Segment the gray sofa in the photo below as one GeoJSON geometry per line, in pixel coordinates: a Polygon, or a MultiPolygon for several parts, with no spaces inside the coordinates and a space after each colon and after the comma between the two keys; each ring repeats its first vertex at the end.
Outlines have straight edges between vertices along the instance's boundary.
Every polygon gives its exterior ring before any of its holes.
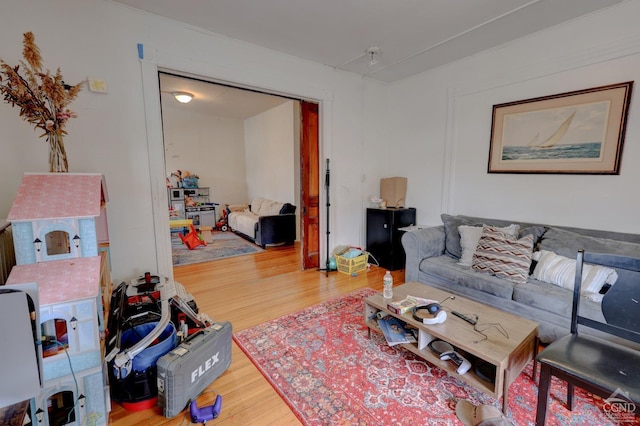
{"type": "MultiPolygon", "coordinates": [[[[402,243],[406,253],[405,281],[416,281],[436,287],[535,321],[539,323],[539,336],[542,342],[550,342],[569,333],[572,291],[554,284],[537,280],[529,276],[525,283],[519,284],[459,264],[461,255],[460,235],[458,231],[460,225],[477,226],[486,225],[504,227],[514,223],[520,226],[518,237],[530,234],[534,237],[534,250],[547,250],[574,260],[578,249],[600,253],[608,253],[629,257],[640,258],[640,235],[502,220],[464,216],[453,216],[442,214],[443,225],[410,231],[402,235],[402,243]]],[[[581,305],[587,315],[595,319],[603,320],[600,302],[586,300],[581,305]]]]}

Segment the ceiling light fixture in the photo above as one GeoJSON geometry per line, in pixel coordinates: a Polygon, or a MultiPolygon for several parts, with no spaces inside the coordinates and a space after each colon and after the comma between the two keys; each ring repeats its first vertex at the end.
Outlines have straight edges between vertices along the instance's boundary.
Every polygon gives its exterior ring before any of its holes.
{"type": "Polygon", "coordinates": [[[194,95],[188,92],[172,92],[172,94],[177,101],[181,103],[188,103],[193,99],[194,95]]]}
{"type": "Polygon", "coordinates": [[[377,56],[380,52],[380,51],[378,47],[372,46],[374,47],[369,47],[366,52],[370,59],[368,65],[370,67],[375,65],[378,64],[378,60],[376,58],[376,54],[377,56]]]}

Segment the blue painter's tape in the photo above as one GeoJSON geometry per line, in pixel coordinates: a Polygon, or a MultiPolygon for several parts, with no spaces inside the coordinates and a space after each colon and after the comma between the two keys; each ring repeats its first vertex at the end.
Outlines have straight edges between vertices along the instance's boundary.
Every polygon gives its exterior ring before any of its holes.
{"type": "Polygon", "coordinates": [[[143,44],[139,43],[137,44],[138,52],[139,59],[144,59],[143,48],[143,44]]]}

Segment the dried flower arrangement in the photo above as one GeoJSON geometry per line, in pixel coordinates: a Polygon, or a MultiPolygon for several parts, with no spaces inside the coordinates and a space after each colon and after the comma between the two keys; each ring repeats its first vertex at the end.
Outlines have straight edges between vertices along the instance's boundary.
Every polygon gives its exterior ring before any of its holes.
{"type": "Polygon", "coordinates": [[[24,33],[23,47],[23,53],[26,63],[21,60],[19,65],[12,67],[0,58],[0,91],[4,96],[4,101],[13,107],[17,105],[20,109],[20,117],[45,132],[39,137],[45,137],[50,147],[49,159],[51,172],[68,172],[68,165],[62,136],[66,134],[64,127],[69,118],[76,117],[76,114],[67,107],[77,96],[81,89],[82,82],[74,86],[70,86],[64,83],[59,67],[54,75],[47,69],[43,69],[41,56],[32,32],[24,33]]]}

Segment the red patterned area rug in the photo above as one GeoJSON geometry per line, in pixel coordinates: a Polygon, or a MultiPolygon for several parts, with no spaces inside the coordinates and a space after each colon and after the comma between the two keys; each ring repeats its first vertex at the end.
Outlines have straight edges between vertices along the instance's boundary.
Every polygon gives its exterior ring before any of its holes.
{"type": "MultiPolygon", "coordinates": [[[[363,298],[376,292],[371,289],[364,289],[234,334],[235,341],[264,375],[305,425],[461,425],[455,414],[455,405],[458,399],[466,399],[475,404],[490,404],[500,408],[500,401],[488,396],[401,348],[388,346],[382,335],[372,332],[371,340],[363,322],[364,308],[363,298]]],[[[605,416],[602,399],[576,388],[573,412],[568,411],[564,406],[567,385],[553,379],[547,425],[598,425],[619,424],[605,416]]],[[[532,362],[510,387],[509,416],[515,425],[534,425],[537,399],[537,385],[532,379],[532,362]]]]}

